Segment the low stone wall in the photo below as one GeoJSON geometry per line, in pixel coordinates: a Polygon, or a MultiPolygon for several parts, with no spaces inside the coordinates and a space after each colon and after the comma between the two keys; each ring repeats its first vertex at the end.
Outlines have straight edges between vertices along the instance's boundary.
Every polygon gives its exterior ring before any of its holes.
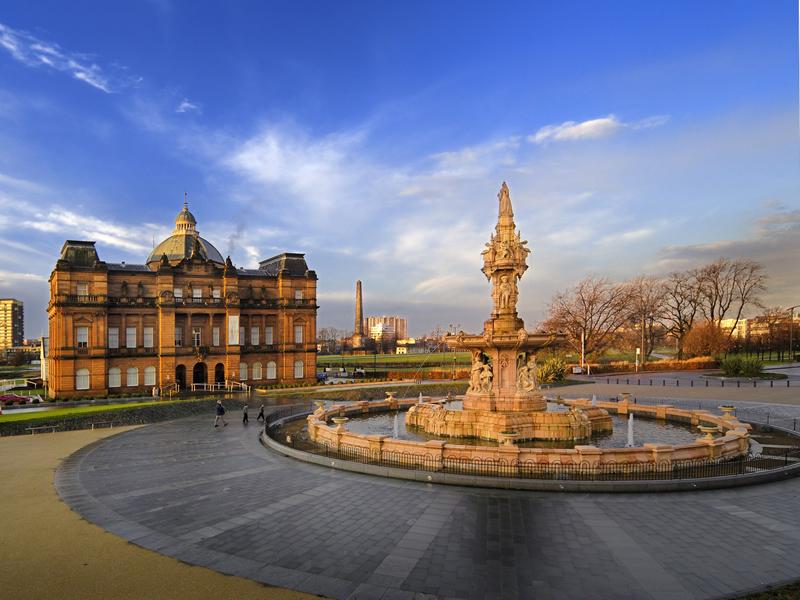
{"type": "MultiPolygon", "coordinates": [[[[115,426],[147,424],[196,415],[208,415],[210,424],[214,416],[216,399],[179,402],[168,402],[140,407],[113,409],[83,414],[76,414],[60,416],[56,413],[19,421],[0,422],[0,436],[32,434],[28,428],[44,426],[56,426],[58,431],[87,429],[96,424],[110,421],[115,426]]],[[[229,420],[237,418],[243,402],[227,398],[224,402],[229,420]]],[[[253,401],[249,400],[251,416],[256,417],[253,413],[253,401]]]]}
{"type": "MultiPolygon", "coordinates": [[[[532,469],[555,468],[570,466],[614,472],[615,465],[623,469],[635,465],[642,468],[667,469],[686,461],[720,460],[731,459],[746,454],[748,450],[750,425],[739,422],[734,415],[714,415],[706,411],[678,409],[667,405],[657,406],[636,405],[629,402],[597,402],[595,406],[622,415],[633,413],[642,417],[681,421],[693,425],[704,425],[718,428],[724,435],[711,439],[704,437],[691,444],[681,445],[645,444],[639,447],[602,449],[589,445],[578,445],[571,449],[523,448],[514,445],[484,446],[453,444],[438,440],[425,442],[402,440],[380,435],[361,435],[348,431],[344,423],[330,425],[326,422],[334,417],[357,416],[407,408],[415,404],[417,400],[398,400],[392,398],[384,401],[358,403],[326,409],[320,407],[307,418],[309,437],[315,443],[336,450],[344,448],[361,451],[380,461],[391,462],[401,457],[405,464],[415,461],[429,470],[450,461],[473,462],[485,473],[487,465],[496,464],[501,475],[504,467],[526,465],[532,469]]],[[[590,400],[570,400],[564,404],[591,407],[590,400]]]]}

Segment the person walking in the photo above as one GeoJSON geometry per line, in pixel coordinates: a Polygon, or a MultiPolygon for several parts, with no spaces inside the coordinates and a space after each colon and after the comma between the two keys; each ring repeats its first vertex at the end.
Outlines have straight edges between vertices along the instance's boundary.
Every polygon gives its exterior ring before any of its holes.
{"type": "Polygon", "coordinates": [[[257,421],[265,421],[264,405],[262,404],[261,404],[257,418],[257,421]]]}
{"type": "Polygon", "coordinates": [[[222,420],[223,426],[227,426],[227,422],[224,417],[225,411],[224,407],[221,400],[217,400],[216,407],[216,414],[214,422],[214,427],[218,427],[219,422],[222,420]]]}
{"type": "Polygon", "coordinates": [[[248,407],[247,403],[244,403],[242,411],[242,419],[243,425],[247,425],[249,422],[248,411],[248,407]]]}

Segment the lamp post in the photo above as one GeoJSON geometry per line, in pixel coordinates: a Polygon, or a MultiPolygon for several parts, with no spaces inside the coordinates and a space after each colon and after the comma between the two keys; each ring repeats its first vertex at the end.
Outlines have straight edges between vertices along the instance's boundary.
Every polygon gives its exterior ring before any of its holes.
{"type": "Polygon", "coordinates": [[[789,330],[789,361],[793,363],[793,313],[794,309],[800,307],[800,305],[795,305],[788,308],[790,313],[789,330]]]}

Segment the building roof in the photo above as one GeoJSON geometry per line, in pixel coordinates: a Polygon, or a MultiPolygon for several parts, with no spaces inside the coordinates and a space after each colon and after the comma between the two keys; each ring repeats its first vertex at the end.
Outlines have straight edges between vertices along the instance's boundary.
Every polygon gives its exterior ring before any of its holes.
{"type": "Polygon", "coordinates": [[[283,253],[259,262],[259,269],[261,272],[271,276],[277,276],[283,271],[287,271],[289,276],[298,277],[303,277],[316,274],[309,270],[303,253],[283,253]]]}
{"type": "Polygon", "coordinates": [[[146,261],[148,264],[160,261],[163,254],[165,254],[171,264],[176,264],[184,259],[190,258],[195,250],[197,244],[197,255],[204,259],[223,265],[225,261],[219,251],[208,241],[201,237],[195,232],[194,234],[188,233],[175,233],[164,240],[155,247],[148,256],[146,261]]]}
{"type": "Polygon", "coordinates": [[[148,265],[159,262],[164,254],[173,266],[182,260],[197,256],[203,259],[223,265],[225,261],[220,253],[210,242],[199,236],[196,226],[197,221],[188,208],[188,203],[185,199],[183,208],[176,217],[175,228],[171,235],[156,246],[145,260],[148,265]]]}
{"type": "Polygon", "coordinates": [[[147,265],[143,264],[114,263],[107,263],[108,270],[111,271],[139,272],[151,272],[147,265]]]}

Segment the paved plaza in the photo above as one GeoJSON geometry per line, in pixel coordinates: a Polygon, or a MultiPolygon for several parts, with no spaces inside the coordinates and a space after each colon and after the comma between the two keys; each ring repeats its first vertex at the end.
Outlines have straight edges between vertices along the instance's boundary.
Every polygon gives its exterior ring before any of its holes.
{"type": "Polygon", "coordinates": [[[83,448],[67,460],[57,474],[56,485],[63,499],[85,518],[136,544],[186,562],[265,583],[336,598],[610,598],[663,599],[732,597],[761,586],[795,580],[800,574],[800,528],[796,516],[800,501],[800,479],[753,487],[709,492],[656,494],[555,494],[459,488],[365,476],[301,463],[262,448],[257,439],[258,427],[238,424],[214,430],[210,419],[190,418],[133,430],[83,448]]]}

